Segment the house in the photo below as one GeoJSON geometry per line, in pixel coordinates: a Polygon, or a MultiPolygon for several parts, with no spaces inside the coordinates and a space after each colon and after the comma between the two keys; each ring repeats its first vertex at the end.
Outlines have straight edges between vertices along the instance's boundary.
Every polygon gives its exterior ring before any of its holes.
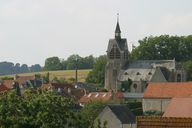
{"type": "Polygon", "coordinates": [[[3,83],[7,88],[12,89],[13,88],[14,80],[3,80],[3,83]]]}
{"type": "Polygon", "coordinates": [[[69,84],[65,84],[51,83],[47,83],[49,84],[44,84],[40,87],[43,89],[50,90],[55,90],[57,91],[63,95],[67,97],[73,97],[78,100],[84,95],[85,95],[86,91],[85,93],[84,89],[76,89],[73,85],[69,84]]]}
{"type": "Polygon", "coordinates": [[[16,83],[17,82],[18,82],[20,87],[20,88],[35,87],[40,87],[42,84],[42,80],[37,78],[36,77],[35,75],[29,76],[23,76],[15,75],[14,79],[16,83]]]}
{"type": "Polygon", "coordinates": [[[167,107],[164,114],[163,113],[163,117],[185,117],[189,118],[188,117],[192,118],[192,97],[187,97],[189,98],[173,98],[167,107]]]}
{"type": "Polygon", "coordinates": [[[80,105],[83,106],[88,103],[92,101],[98,101],[109,102],[112,97],[112,92],[111,91],[109,92],[92,92],[86,95],[85,95],[82,97],[81,98],[79,101],[80,105]]]}
{"type": "Polygon", "coordinates": [[[95,122],[96,125],[98,118],[101,122],[102,125],[106,120],[107,124],[107,128],[135,128],[135,115],[131,112],[127,106],[123,105],[110,105],[106,106],[96,119],[95,122]]]}
{"type": "Polygon", "coordinates": [[[8,88],[4,85],[0,83],[0,92],[4,92],[9,90],[9,88],[8,88]]]}
{"type": "Polygon", "coordinates": [[[117,23],[115,31],[115,36],[113,39],[109,39],[109,41],[107,49],[107,63],[105,69],[105,89],[109,90],[113,90],[113,92],[117,92],[118,90],[122,90],[130,92],[131,93],[143,93],[145,90],[149,82],[182,82],[186,81],[186,72],[182,67],[180,64],[176,63],[175,59],[171,60],[132,60],[128,58],[128,46],[126,38],[121,38],[121,32],[119,22],[118,20],[117,23]],[[127,91],[124,87],[122,87],[122,82],[130,80],[132,84],[128,85],[127,91]]]}
{"type": "Polygon", "coordinates": [[[137,128],[192,128],[192,118],[188,118],[176,117],[168,117],[152,116],[138,116],[136,120],[137,120],[136,125],[137,123],[137,128]]]}
{"type": "Polygon", "coordinates": [[[166,109],[172,98],[181,98],[188,97],[192,96],[192,82],[167,82],[165,83],[149,83],[147,88],[144,94],[143,101],[142,99],[143,112],[145,112],[153,110],[161,112],[165,112],[166,109]]]}
{"type": "Polygon", "coordinates": [[[5,92],[9,90],[9,88],[5,86],[5,85],[1,80],[0,82],[0,92],[5,92]]]}
{"type": "Polygon", "coordinates": [[[84,89],[88,92],[93,92],[97,91],[96,85],[92,84],[82,83],[83,82],[79,82],[74,85],[76,87],[74,88],[80,89],[84,89]]]}

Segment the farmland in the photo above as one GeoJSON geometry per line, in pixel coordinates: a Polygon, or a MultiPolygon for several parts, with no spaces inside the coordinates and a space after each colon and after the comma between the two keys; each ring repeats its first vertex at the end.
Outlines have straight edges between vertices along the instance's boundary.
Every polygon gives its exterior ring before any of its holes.
{"type": "MultiPolygon", "coordinates": [[[[59,70],[57,71],[50,71],[37,72],[29,73],[19,74],[17,75],[24,76],[29,76],[37,74],[45,75],[49,72],[49,77],[51,81],[54,77],[61,78],[65,78],[66,80],[70,78],[75,78],[75,70],[59,70]]],[[[84,70],[78,70],[78,81],[83,82],[84,82],[88,74],[91,70],[90,69],[86,70],[88,69],[84,70]]],[[[10,75],[8,76],[12,77],[15,75],[10,75]]],[[[0,78],[1,78],[6,76],[0,76],[0,78]]]]}

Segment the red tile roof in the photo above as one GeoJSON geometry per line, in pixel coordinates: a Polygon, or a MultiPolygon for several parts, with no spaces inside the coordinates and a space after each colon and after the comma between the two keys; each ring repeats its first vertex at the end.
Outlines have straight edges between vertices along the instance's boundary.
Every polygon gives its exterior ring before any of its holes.
{"type": "Polygon", "coordinates": [[[1,82],[0,88],[0,92],[8,91],[10,89],[8,88],[3,84],[1,82]]]}
{"type": "Polygon", "coordinates": [[[14,80],[3,80],[3,83],[7,88],[12,89],[13,88],[13,84],[14,80]]]}
{"type": "Polygon", "coordinates": [[[168,82],[166,83],[149,83],[148,87],[147,88],[145,93],[144,94],[144,98],[165,98],[182,97],[188,97],[192,96],[192,82],[182,82],[178,83],[174,82],[168,82]]]}
{"type": "Polygon", "coordinates": [[[192,117],[192,97],[188,97],[190,98],[173,98],[166,109],[164,114],[163,117],[192,117]]]}
{"type": "Polygon", "coordinates": [[[136,121],[137,120],[136,124],[137,126],[135,127],[140,128],[192,128],[192,118],[187,118],[169,117],[153,116],[137,116],[137,117],[136,121]]]}
{"type": "Polygon", "coordinates": [[[124,98],[124,93],[120,91],[119,91],[114,95],[118,98],[124,98]]]}
{"type": "Polygon", "coordinates": [[[82,97],[79,102],[82,104],[89,103],[87,102],[94,101],[99,101],[100,100],[105,102],[109,101],[112,97],[112,92],[93,92],[89,93],[89,94],[82,97]]]}

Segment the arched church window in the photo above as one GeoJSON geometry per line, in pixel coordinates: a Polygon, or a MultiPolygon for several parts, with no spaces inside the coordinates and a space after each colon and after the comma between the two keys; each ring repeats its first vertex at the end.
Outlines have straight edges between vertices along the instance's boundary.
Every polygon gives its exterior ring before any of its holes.
{"type": "Polygon", "coordinates": [[[177,74],[177,82],[181,82],[181,74],[177,74]]]}

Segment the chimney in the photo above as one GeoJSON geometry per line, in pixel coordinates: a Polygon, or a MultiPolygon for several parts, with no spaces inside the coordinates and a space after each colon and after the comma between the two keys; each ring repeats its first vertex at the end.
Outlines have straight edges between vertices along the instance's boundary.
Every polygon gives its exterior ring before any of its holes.
{"type": "Polygon", "coordinates": [[[86,89],[83,89],[84,93],[84,96],[88,95],[87,94],[86,89]]]}
{"type": "Polygon", "coordinates": [[[69,87],[67,91],[68,91],[68,94],[71,94],[71,88],[69,87]]]}

